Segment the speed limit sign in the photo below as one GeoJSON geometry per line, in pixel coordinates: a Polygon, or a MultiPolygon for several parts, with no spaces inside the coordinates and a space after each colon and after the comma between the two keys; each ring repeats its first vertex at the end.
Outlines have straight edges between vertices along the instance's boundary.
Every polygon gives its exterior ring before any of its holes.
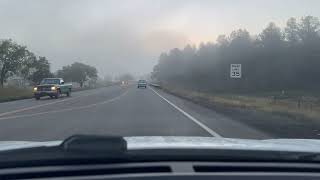
{"type": "Polygon", "coordinates": [[[241,78],[242,74],[241,73],[241,64],[231,64],[230,67],[230,78],[241,78]]]}

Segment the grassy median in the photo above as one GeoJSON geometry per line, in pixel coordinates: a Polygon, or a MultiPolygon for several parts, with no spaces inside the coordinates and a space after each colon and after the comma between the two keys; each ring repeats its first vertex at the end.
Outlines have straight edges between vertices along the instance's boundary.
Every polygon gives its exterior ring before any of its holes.
{"type": "MultiPolygon", "coordinates": [[[[0,103],[2,102],[6,102],[11,101],[25,99],[32,98],[33,96],[32,87],[26,88],[8,87],[3,87],[5,88],[0,88],[0,103]]],[[[81,87],[73,88],[72,87],[72,92],[82,91],[94,89],[105,87],[111,86],[116,84],[114,83],[109,83],[109,84],[97,86],[95,87],[85,87],[79,88],[81,87]]]]}
{"type": "Polygon", "coordinates": [[[32,89],[30,88],[25,88],[7,87],[3,87],[5,88],[0,88],[0,102],[5,102],[15,100],[17,100],[31,98],[33,97],[32,93],[32,89]]]}

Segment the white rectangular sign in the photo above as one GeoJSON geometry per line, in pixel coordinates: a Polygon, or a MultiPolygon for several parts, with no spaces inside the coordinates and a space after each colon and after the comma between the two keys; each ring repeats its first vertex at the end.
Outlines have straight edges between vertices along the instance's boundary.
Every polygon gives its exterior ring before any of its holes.
{"type": "Polygon", "coordinates": [[[241,78],[242,74],[241,73],[241,64],[231,64],[230,67],[230,78],[241,78]]]}

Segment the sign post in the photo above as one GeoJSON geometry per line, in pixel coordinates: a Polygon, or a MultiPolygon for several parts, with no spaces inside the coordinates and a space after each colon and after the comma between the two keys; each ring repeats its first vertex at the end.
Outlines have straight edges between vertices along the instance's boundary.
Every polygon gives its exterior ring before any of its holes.
{"type": "Polygon", "coordinates": [[[241,64],[231,64],[230,67],[230,78],[241,78],[242,75],[241,70],[241,64]]]}

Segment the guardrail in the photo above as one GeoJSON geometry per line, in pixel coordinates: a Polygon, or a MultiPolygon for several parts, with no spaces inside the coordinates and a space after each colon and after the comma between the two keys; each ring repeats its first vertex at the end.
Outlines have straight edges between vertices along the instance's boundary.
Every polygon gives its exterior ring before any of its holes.
{"type": "Polygon", "coordinates": [[[160,88],[162,87],[158,84],[153,83],[149,83],[149,85],[155,87],[160,88]]]}

